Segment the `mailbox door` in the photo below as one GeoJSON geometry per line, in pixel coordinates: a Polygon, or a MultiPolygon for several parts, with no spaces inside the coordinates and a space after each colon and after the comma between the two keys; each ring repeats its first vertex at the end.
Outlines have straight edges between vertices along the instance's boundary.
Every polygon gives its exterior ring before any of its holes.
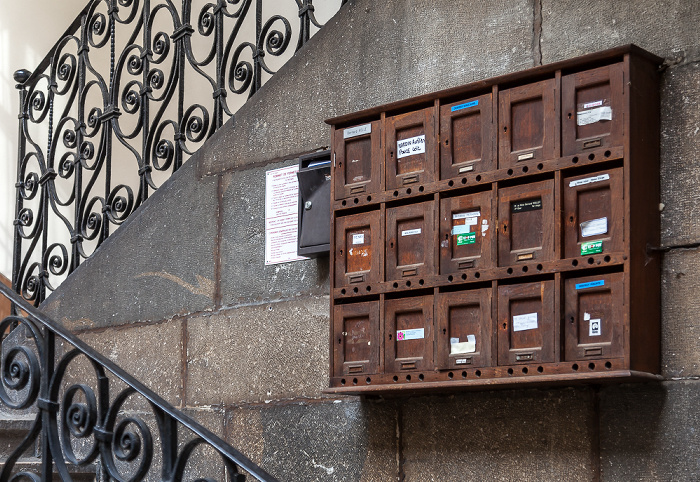
{"type": "Polygon", "coordinates": [[[436,180],[435,166],[436,144],[434,108],[427,108],[405,114],[388,118],[386,122],[386,189],[390,190],[413,185],[429,183],[436,180]]]}
{"type": "Polygon", "coordinates": [[[541,281],[532,283],[498,286],[498,365],[504,365],[526,363],[543,363],[555,361],[554,356],[554,281],[541,281]]]}
{"type": "Polygon", "coordinates": [[[623,177],[622,168],[618,168],[586,175],[570,177],[564,179],[565,241],[565,257],[583,256],[600,253],[622,252],[624,246],[623,223],[624,202],[623,197],[623,177]]]}
{"type": "Polygon", "coordinates": [[[492,253],[492,244],[494,229],[491,205],[492,201],[491,190],[486,192],[443,199],[441,200],[440,223],[440,274],[454,273],[464,269],[477,268],[488,268],[493,266],[492,253]]]}
{"type": "Polygon", "coordinates": [[[433,370],[433,295],[420,297],[386,300],[385,305],[385,333],[386,341],[385,356],[386,372],[392,372],[433,370]]]}
{"type": "Polygon", "coordinates": [[[335,130],[334,151],[335,157],[334,161],[335,199],[339,200],[354,196],[364,195],[378,192],[382,190],[381,179],[382,153],[381,146],[381,121],[375,121],[370,123],[343,129],[335,130]]]}
{"type": "Polygon", "coordinates": [[[624,356],[624,293],[624,273],[619,273],[609,274],[570,279],[565,280],[565,361],[620,357],[624,356]]]}
{"type": "Polygon", "coordinates": [[[366,302],[334,306],[334,376],[366,374],[374,374],[378,372],[379,364],[379,301],[366,302]]]}
{"type": "Polygon", "coordinates": [[[437,321],[437,366],[441,369],[457,369],[469,367],[491,366],[491,334],[492,330],[491,317],[491,289],[485,288],[460,292],[442,293],[438,295],[437,321]]]}
{"type": "Polygon", "coordinates": [[[549,261],[554,258],[554,224],[553,180],[547,180],[535,183],[499,189],[499,266],[505,266],[535,260],[549,261]]]}
{"type": "Polygon", "coordinates": [[[380,282],[381,238],[380,211],[371,212],[336,218],[335,227],[335,257],[336,261],[335,280],[336,287],[362,283],[373,283],[380,282]]]}
{"type": "Polygon", "coordinates": [[[584,152],[589,149],[604,147],[623,146],[624,112],[623,84],[623,65],[620,63],[562,77],[562,149],[565,156],[584,152]]]}
{"type": "Polygon", "coordinates": [[[501,91],[499,95],[499,168],[513,167],[522,161],[542,160],[555,158],[555,135],[558,123],[555,114],[555,81],[551,79],[501,91]]]}
{"type": "Polygon", "coordinates": [[[434,273],[434,242],[435,234],[434,211],[434,201],[415,204],[386,209],[387,222],[386,251],[386,281],[433,275],[434,273]]]}
{"type": "Polygon", "coordinates": [[[495,159],[492,140],[494,136],[492,119],[493,115],[492,93],[442,106],[440,112],[440,160],[441,180],[461,176],[467,173],[488,171],[495,168],[495,159]]]}

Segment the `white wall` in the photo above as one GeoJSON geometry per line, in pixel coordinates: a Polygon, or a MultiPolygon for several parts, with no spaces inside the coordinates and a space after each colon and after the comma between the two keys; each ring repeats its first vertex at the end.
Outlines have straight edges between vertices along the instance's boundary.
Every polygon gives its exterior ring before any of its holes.
{"type": "Polygon", "coordinates": [[[16,175],[18,95],[12,73],[21,68],[33,70],[86,4],[88,0],[34,0],[28,1],[0,0],[0,272],[10,279],[12,266],[13,225],[15,198],[14,184],[16,175]]]}

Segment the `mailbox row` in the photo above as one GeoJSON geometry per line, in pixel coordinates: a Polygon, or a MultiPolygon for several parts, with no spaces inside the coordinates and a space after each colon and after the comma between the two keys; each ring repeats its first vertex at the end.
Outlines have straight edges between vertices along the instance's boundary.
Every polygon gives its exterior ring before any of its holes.
{"type": "Polygon", "coordinates": [[[334,140],[335,164],[335,200],[457,177],[469,173],[484,172],[514,167],[526,161],[546,160],[586,152],[591,149],[616,147],[623,145],[624,117],[623,63],[619,63],[586,71],[562,76],[560,97],[557,92],[555,79],[549,79],[499,91],[494,88],[491,93],[414,111],[363,124],[336,130],[334,140]]]}
{"type": "Polygon", "coordinates": [[[335,305],[334,310],[334,377],[415,371],[452,370],[465,368],[623,358],[625,351],[624,273],[609,273],[563,280],[563,304],[555,303],[555,297],[561,296],[554,280],[550,280],[419,296],[335,305]],[[561,305],[561,314],[555,311],[561,305]],[[379,366],[383,358],[384,368],[379,366]]]}
{"type": "MultiPolygon", "coordinates": [[[[557,232],[554,179],[537,182],[393,207],[386,207],[384,220],[380,210],[338,217],[335,223],[335,287],[382,282],[380,264],[384,259],[385,279],[389,281],[454,273],[467,269],[484,269],[533,261],[551,261],[555,259],[555,237],[557,232]],[[436,262],[436,245],[439,250],[439,266],[436,262]]],[[[603,253],[618,253],[624,250],[623,227],[623,188],[622,167],[587,174],[565,177],[563,184],[562,230],[563,234],[562,257],[567,258],[603,253]]]]}

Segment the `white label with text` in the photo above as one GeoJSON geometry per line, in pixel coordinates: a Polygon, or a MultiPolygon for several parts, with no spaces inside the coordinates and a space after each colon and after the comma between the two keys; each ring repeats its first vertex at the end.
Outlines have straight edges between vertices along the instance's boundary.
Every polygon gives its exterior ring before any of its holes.
{"type": "Polygon", "coordinates": [[[404,236],[416,235],[421,234],[422,230],[421,228],[416,228],[418,229],[405,230],[401,232],[401,235],[404,236]]]}
{"type": "Polygon", "coordinates": [[[414,137],[397,141],[397,158],[401,159],[401,158],[409,156],[418,154],[425,153],[425,135],[421,135],[414,137]]]}
{"type": "Polygon", "coordinates": [[[358,244],[364,244],[364,233],[360,233],[362,234],[353,234],[352,237],[352,243],[353,245],[358,244]]]}
{"type": "Polygon", "coordinates": [[[538,328],[538,315],[536,312],[526,314],[513,316],[513,332],[529,330],[538,328]]]}

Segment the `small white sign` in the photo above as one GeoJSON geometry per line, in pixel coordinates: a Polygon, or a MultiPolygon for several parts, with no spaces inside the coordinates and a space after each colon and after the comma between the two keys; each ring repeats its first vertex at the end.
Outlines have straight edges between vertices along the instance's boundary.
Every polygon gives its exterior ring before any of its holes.
{"type": "Polygon", "coordinates": [[[582,237],[587,237],[604,234],[608,232],[607,218],[605,217],[583,222],[581,224],[581,233],[582,237]]]}
{"type": "Polygon", "coordinates": [[[610,179],[609,174],[602,174],[600,175],[569,182],[569,187],[574,187],[587,184],[592,183],[608,180],[610,179]]]}
{"type": "Polygon", "coordinates": [[[598,122],[604,120],[612,120],[612,111],[611,107],[607,106],[603,106],[588,110],[577,112],[577,125],[581,126],[590,124],[598,122]]]}
{"type": "Polygon", "coordinates": [[[538,315],[536,312],[526,314],[513,316],[513,332],[529,330],[538,328],[538,315]]]}
{"type": "Polygon", "coordinates": [[[371,133],[371,123],[363,125],[345,129],[343,132],[344,139],[346,139],[362,135],[371,133]]]}
{"type": "Polygon", "coordinates": [[[600,336],[601,334],[601,319],[590,319],[589,324],[589,336],[600,336]]]}
{"type": "MultiPolygon", "coordinates": [[[[474,211],[470,212],[460,213],[453,214],[453,219],[455,220],[460,219],[477,218],[481,216],[481,215],[480,211],[474,211]]],[[[474,220],[473,223],[476,223],[476,220],[474,220]]]]}
{"type": "Polygon", "coordinates": [[[415,329],[397,330],[396,337],[397,341],[413,340],[418,339],[424,339],[424,328],[418,328],[420,329],[415,329]]]}
{"type": "Polygon", "coordinates": [[[360,244],[364,244],[364,233],[359,233],[361,234],[353,234],[352,237],[352,243],[353,245],[360,244]]]}
{"type": "Polygon", "coordinates": [[[603,100],[598,100],[596,101],[591,102],[587,103],[584,103],[583,106],[584,109],[590,109],[596,107],[602,106],[603,104],[603,100]]]}
{"type": "Polygon", "coordinates": [[[452,231],[452,235],[466,234],[474,231],[473,230],[472,226],[474,225],[470,223],[470,224],[461,225],[457,225],[453,227],[452,231]]]}
{"type": "Polygon", "coordinates": [[[408,236],[421,234],[422,230],[421,228],[416,228],[418,229],[405,230],[401,232],[401,236],[408,236]]]}
{"type": "Polygon", "coordinates": [[[414,137],[398,141],[397,142],[397,157],[398,159],[409,156],[418,154],[425,153],[425,135],[421,135],[414,137]]]}
{"type": "Polygon", "coordinates": [[[297,255],[298,215],[298,180],[297,176],[298,164],[290,166],[272,170],[266,172],[265,202],[265,265],[278,264],[293,261],[308,259],[297,255]]]}

